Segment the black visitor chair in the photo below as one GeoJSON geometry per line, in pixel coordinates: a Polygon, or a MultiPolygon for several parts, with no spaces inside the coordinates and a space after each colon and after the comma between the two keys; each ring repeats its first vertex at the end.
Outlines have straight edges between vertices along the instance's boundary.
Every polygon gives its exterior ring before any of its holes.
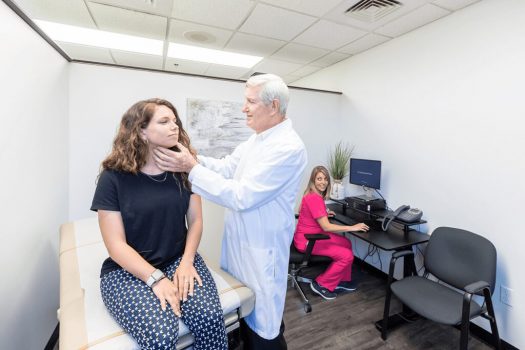
{"type": "Polygon", "coordinates": [[[390,265],[383,320],[381,330],[383,340],[387,340],[388,320],[392,292],[405,305],[418,314],[430,320],[447,325],[460,325],[461,332],[459,349],[467,350],[469,331],[469,324],[471,319],[481,316],[489,320],[495,348],[502,349],[491,297],[494,290],[496,277],[496,250],[493,244],[484,237],[465,230],[448,227],[439,227],[432,233],[424,254],[424,276],[418,276],[415,270],[412,275],[393,282],[394,265],[399,257],[412,258],[413,251],[401,251],[393,254],[390,265]],[[483,297],[482,306],[472,299],[475,294],[483,297]],[[430,274],[439,280],[437,281],[429,279],[430,274]]]}

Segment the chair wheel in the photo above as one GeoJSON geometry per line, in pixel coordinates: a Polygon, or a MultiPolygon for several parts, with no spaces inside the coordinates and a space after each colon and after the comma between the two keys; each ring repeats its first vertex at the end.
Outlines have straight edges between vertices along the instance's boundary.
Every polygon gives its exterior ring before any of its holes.
{"type": "Polygon", "coordinates": [[[306,313],[310,313],[312,310],[312,308],[310,304],[304,304],[304,309],[306,313]]]}

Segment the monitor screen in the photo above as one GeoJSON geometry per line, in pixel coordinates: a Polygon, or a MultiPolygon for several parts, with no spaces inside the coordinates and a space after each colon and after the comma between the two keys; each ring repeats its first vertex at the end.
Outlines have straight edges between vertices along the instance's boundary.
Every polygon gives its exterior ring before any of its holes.
{"type": "Polygon", "coordinates": [[[362,159],[350,158],[350,171],[349,182],[352,184],[363,186],[376,189],[380,189],[381,169],[381,161],[375,160],[362,159]]]}

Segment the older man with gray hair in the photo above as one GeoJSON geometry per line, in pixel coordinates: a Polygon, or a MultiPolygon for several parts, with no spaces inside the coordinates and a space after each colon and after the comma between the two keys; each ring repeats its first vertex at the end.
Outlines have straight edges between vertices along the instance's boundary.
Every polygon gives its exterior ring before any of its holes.
{"type": "Polygon", "coordinates": [[[221,267],[252,289],[256,294],[255,310],[245,318],[246,325],[242,329],[247,349],[285,349],[283,314],[287,284],[289,250],[294,230],[294,207],[299,184],[307,162],[307,156],[304,144],[292,127],[292,121],[286,117],[289,94],[288,88],[281,78],[272,74],[251,76],[246,84],[243,110],[247,118],[247,125],[256,132],[248,140],[236,147],[232,154],[221,159],[198,156],[198,161],[180,144],[181,153],[159,148],[155,153],[156,162],[162,170],[177,172],[188,172],[193,192],[226,208],[221,259],[221,267]]]}

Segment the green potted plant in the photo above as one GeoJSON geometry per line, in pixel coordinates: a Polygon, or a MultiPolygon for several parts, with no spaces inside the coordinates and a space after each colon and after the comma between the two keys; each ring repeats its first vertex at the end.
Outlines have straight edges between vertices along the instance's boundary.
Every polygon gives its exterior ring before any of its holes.
{"type": "Polygon", "coordinates": [[[344,199],[344,187],[342,183],[343,178],[348,175],[349,171],[349,161],[354,148],[354,147],[340,140],[333,149],[330,149],[328,159],[328,169],[333,180],[332,188],[331,193],[331,198],[338,199],[344,199]]]}

